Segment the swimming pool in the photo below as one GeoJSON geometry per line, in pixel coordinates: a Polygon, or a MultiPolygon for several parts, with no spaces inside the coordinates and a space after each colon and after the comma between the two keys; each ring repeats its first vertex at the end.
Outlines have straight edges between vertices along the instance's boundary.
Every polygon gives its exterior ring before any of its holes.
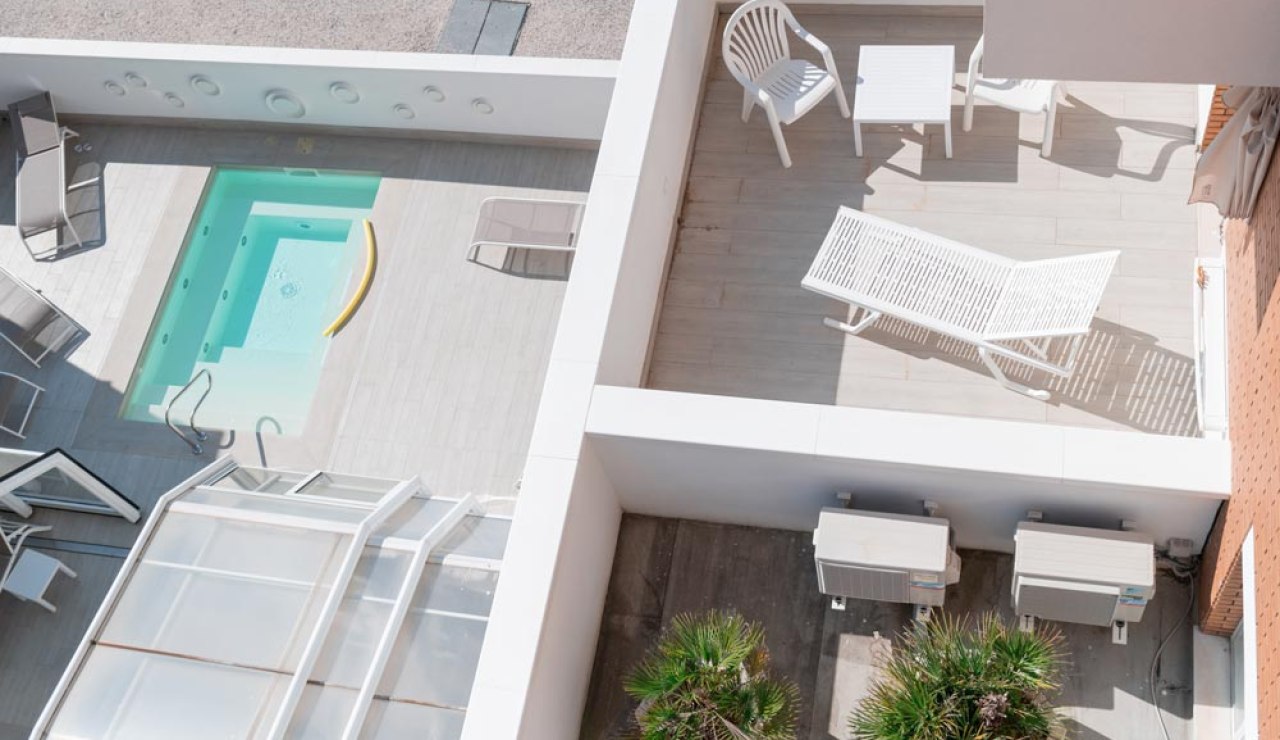
{"type": "MultiPolygon", "coordinates": [[[[363,266],[364,240],[361,222],[370,212],[382,178],[374,174],[288,169],[220,168],[214,169],[130,383],[122,413],[125,419],[163,422],[166,405],[202,369],[210,370],[213,387],[196,420],[203,427],[253,430],[263,418],[275,421],[266,428],[288,435],[303,430],[330,340],[321,333],[343,308],[354,270],[363,266]]],[[[196,388],[174,408],[188,410],[200,393],[196,388]]]]}

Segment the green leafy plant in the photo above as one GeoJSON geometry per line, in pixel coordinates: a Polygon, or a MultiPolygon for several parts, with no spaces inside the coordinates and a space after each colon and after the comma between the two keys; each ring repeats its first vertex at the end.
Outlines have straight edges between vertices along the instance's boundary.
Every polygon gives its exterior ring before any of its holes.
{"type": "Polygon", "coordinates": [[[650,653],[624,680],[624,689],[640,703],[635,713],[640,737],[650,740],[777,740],[795,737],[798,690],[794,683],[769,676],[763,628],[732,612],[710,612],[700,615],[681,615],[675,618],[650,653]]]}
{"type": "Polygon", "coordinates": [[[1007,625],[994,615],[986,615],[974,627],[966,620],[943,616],[925,625],[918,625],[904,634],[880,667],[880,674],[871,691],[850,716],[848,726],[852,737],[863,740],[1039,740],[1061,736],[1061,721],[1049,702],[1060,688],[1059,678],[1065,660],[1059,632],[1044,629],[1029,633],[1007,625]]]}

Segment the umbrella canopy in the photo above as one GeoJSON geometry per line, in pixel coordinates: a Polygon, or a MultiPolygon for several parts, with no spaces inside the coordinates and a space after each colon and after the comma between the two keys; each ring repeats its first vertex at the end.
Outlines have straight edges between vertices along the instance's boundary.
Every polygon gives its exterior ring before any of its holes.
{"type": "Polygon", "coordinates": [[[1235,112],[1202,155],[1197,165],[1189,203],[1210,202],[1216,205],[1221,215],[1230,218],[1248,218],[1252,212],[1273,155],[1280,130],[1280,88],[1236,86],[1223,93],[1223,102],[1235,112]]]}

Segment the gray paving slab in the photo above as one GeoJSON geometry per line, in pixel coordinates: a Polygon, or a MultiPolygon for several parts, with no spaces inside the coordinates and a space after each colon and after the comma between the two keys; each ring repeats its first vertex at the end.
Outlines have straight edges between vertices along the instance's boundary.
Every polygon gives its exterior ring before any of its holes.
{"type": "Polygon", "coordinates": [[[511,2],[507,0],[492,0],[482,31],[476,42],[473,53],[480,54],[508,56],[514,53],[529,6],[524,2],[511,2]]]}

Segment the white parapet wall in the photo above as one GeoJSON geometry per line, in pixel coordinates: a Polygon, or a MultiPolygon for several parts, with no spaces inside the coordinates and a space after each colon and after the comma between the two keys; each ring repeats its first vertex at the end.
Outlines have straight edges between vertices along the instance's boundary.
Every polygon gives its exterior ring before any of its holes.
{"type": "Polygon", "coordinates": [[[1230,492],[1229,445],[1224,441],[896,411],[816,405],[602,386],[594,390],[587,431],[624,510],[653,515],[797,530],[814,528],[821,507],[837,505],[836,492],[852,491],[855,505],[873,510],[920,513],[923,500],[934,500],[952,524],[960,547],[1012,552],[1014,526],[1031,510],[1041,510],[1049,522],[1116,528],[1127,519],[1162,545],[1170,537],[1188,537],[1202,548],[1218,507],[1230,492]]]}
{"type": "Polygon", "coordinates": [[[582,228],[551,354],[517,507],[464,728],[463,740],[561,740],[578,736],[622,512],[611,481],[584,431],[593,390],[602,377],[614,382],[639,382],[680,199],[682,184],[715,17],[712,0],[638,0],[634,7],[582,228]]]}
{"type": "Polygon", "coordinates": [[[598,141],[603,134],[618,65],[616,61],[485,56],[0,38],[0,106],[42,90],[50,91],[60,112],[67,114],[180,121],[216,121],[475,134],[587,141],[598,141]]]}

